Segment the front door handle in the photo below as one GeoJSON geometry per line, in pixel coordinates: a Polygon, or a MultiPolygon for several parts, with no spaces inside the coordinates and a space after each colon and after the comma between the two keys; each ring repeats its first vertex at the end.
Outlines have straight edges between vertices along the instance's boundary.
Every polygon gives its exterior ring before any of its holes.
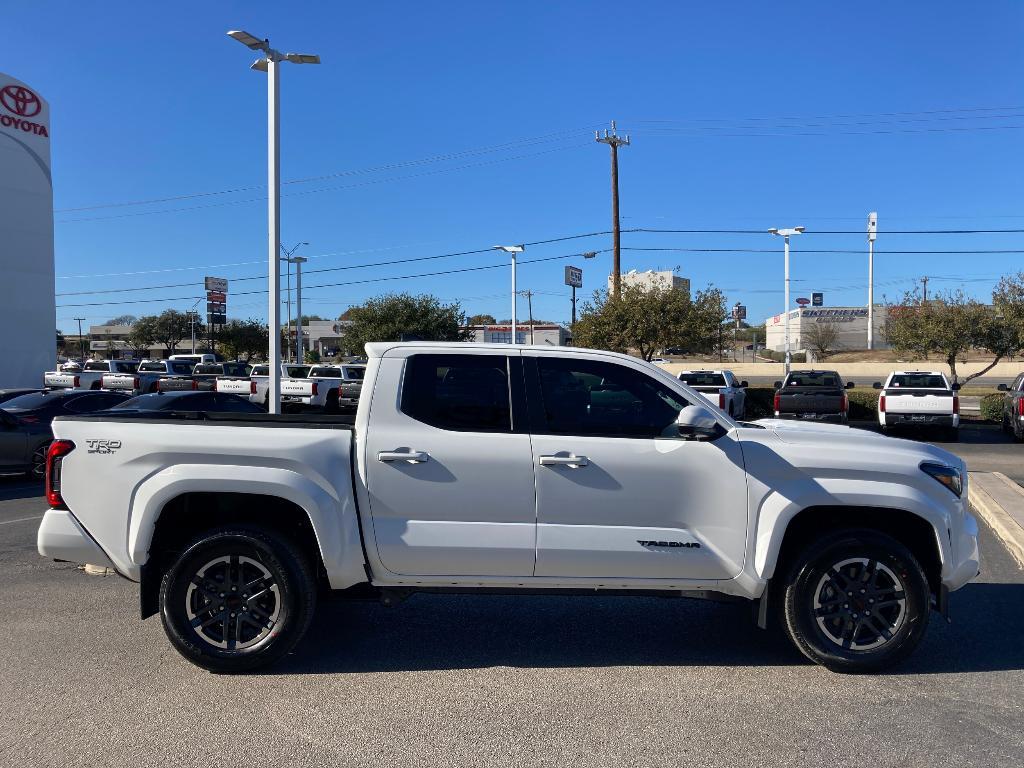
{"type": "Polygon", "coordinates": [[[419,463],[426,462],[429,458],[429,453],[422,451],[386,451],[377,453],[377,460],[383,462],[404,461],[412,463],[419,463]]]}
{"type": "Polygon", "coordinates": [[[574,469],[586,466],[590,463],[586,456],[579,456],[571,455],[567,456],[559,455],[543,455],[539,457],[539,464],[543,466],[563,465],[574,469]]]}

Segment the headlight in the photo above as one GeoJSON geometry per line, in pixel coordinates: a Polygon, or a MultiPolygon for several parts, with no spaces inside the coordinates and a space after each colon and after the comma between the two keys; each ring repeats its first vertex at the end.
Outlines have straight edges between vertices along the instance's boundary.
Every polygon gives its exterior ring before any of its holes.
{"type": "Polygon", "coordinates": [[[920,469],[932,477],[946,487],[958,497],[961,496],[963,487],[962,476],[960,470],[946,465],[937,463],[925,462],[920,465],[920,469]]]}

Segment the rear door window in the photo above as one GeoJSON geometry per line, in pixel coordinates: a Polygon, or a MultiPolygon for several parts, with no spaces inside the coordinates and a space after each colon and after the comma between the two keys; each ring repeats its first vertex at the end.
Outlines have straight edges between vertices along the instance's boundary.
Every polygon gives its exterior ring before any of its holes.
{"type": "Polygon", "coordinates": [[[418,421],[443,429],[458,431],[491,432],[510,432],[512,428],[508,365],[506,355],[445,355],[421,354],[408,357],[402,389],[401,411],[418,421]]]}

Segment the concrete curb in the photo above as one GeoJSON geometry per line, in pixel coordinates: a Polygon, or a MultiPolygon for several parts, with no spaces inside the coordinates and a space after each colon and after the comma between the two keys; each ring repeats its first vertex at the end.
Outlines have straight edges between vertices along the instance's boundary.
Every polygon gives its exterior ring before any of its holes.
{"type": "Polygon", "coordinates": [[[983,473],[969,472],[968,499],[970,506],[974,508],[992,529],[1005,546],[1020,567],[1024,569],[1024,527],[1017,521],[1024,513],[1024,490],[1001,472],[983,473]],[[1017,519],[1003,505],[1008,503],[1007,498],[1014,505],[1017,519]],[[993,493],[998,491],[1004,503],[997,502],[993,497],[993,493]]]}

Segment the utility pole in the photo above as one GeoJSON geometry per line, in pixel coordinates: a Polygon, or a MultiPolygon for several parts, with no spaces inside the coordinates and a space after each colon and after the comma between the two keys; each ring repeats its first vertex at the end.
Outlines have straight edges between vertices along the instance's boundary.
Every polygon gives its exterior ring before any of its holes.
{"type": "Polygon", "coordinates": [[[80,343],[80,350],[83,364],[85,360],[85,350],[84,339],[82,335],[82,328],[81,324],[86,318],[77,318],[73,318],[78,322],[78,326],[80,343]]]}
{"type": "Polygon", "coordinates": [[[930,278],[927,276],[922,277],[923,291],[923,298],[922,305],[927,304],[927,290],[928,282],[930,278]]]}
{"type": "Polygon", "coordinates": [[[293,257],[292,260],[296,266],[296,311],[297,315],[296,332],[296,364],[300,364],[304,363],[304,344],[302,326],[303,328],[301,306],[301,265],[309,260],[304,257],[293,257]]]}
{"type": "Polygon", "coordinates": [[[613,253],[612,295],[618,297],[620,290],[621,275],[620,258],[620,232],[619,209],[618,176],[618,147],[631,145],[629,136],[619,137],[616,131],[616,124],[614,119],[611,123],[611,131],[605,129],[603,137],[595,131],[596,142],[608,144],[611,149],[611,175],[612,209],[613,253]]]}
{"type": "Polygon", "coordinates": [[[868,350],[873,350],[873,269],[874,245],[877,234],[877,212],[871,212],[868,216],[867,228],[869,252],[868,279],[868,313],[867,346],[868,350]]]}
{"type": "Polygon", "coordinates": [[[530,331],[530,345],[534,344],[534,322],[532,312],[532,297],[534,293],[531,289],[518,292],[520,296],[525,296],[528,300],[528,312],[530,331]]]}

